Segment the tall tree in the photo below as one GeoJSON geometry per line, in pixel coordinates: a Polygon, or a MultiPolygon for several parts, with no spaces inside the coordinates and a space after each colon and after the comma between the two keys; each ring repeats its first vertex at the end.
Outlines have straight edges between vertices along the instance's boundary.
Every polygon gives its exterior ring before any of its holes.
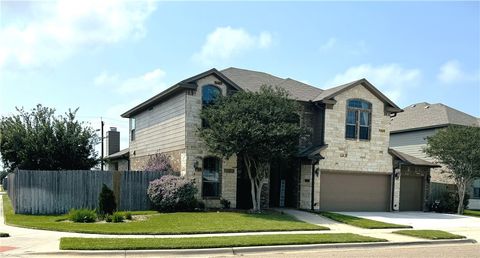
{"type": "Polygon", "coordinates": [[[261,198],[263,186],[268,183],[270,168],[270,163],[273,159],[289,157],[296,152],[300,139],[306,131],[299,123],[298,104],[289,98],[285,90],[263,86],[259,92],[249,92],[241,91],[227,97],[219,97],[214,104],[202,109],[201,116],[206,126],[200,128],[200,134],[210,151],[220,156],[227,158],[235,155],[243,161],[251,183],[251,194],[253,209],[258,212],[261,208],[261,198]]]}
{"type": "Polygon", "coordinates": [[[0,150],[2,161],[6,169],[10,171],[17,169],[48,170],[89,169],[95,166],[98,162],[94,147],[99,142],[99,138],[91,127],[86,125],[82,122],[77,121],[75,117],[77,110],[69,110],[65,115],[55,116],[55,110],[51,108],[45,107],[39,104],[29,112],[25,112],[23,108],[17,108],[18,114],[6,117],[2,117],[0,121],[0,150]]]}
{"type": "Polygon", "coordinates": [[[470,186],[475,178],[480,177],[480,128],[478,127],[459,126],[455,125],[441,130],[433,136],[427,138],[427,146],[425,149],[426,154],[436,159],[448,168],[451,172],[451,176],[454,180],[456,185],[459,198],[459,204],[457,210],[457,214],[462,214],[464,209],[463,204],[467,187],[470,186]]]}

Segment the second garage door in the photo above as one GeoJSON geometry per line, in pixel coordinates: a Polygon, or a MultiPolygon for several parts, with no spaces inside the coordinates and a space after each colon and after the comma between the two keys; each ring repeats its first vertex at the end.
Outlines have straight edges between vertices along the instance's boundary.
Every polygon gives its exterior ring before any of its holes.
{"type": "Polygon", "coordinates": [[[400,211],[423,211],[423,177],[417,176],[402,176],[400,183],[400,211]]]}
{"type": "Polygon", "coordinates": [[[322,172],[321,176],[320,197],[320,209],[327,211],[390,211],[390,175],[375,175],[360,173],[342,173],[322,172]]]}

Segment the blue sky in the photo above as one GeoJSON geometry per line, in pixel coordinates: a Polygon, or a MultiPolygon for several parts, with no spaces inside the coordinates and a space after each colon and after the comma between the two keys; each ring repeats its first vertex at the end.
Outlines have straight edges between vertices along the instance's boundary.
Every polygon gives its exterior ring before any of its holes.
{"type": "Polygon", "coordinates": [[[221,69],[231,66],[262,71],[282,77],[290,77],[321,88],[328,88],[346,82],[365,77],[402,107],[418,102],[443,103],[475,116],[480,117],[480,2],[408,2],[404,3],[370,2],[335,3],[331,2],[231,2],[112,2],[108,1],[46,2],[13,2],[1,1],[0,44],[0,115],[10,115],[18,105],[29,109],[38,103],[55,108],[62,113],[69,108],[80,107],[78,118],[90,122],[97,128],[101,117],[106,121],[106,126],[117,126],[123,135],[122,148],[127,147],[127,120],[119,117],[121,113],[177,82],[213,67],[221,69]]]}

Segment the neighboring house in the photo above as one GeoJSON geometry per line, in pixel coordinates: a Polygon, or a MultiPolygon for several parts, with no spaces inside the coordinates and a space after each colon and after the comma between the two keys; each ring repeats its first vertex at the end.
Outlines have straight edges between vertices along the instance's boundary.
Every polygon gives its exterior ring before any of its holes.
{"type": "MultiPolygon", "coordinates": [[[[422,102],[405,107],[404,112],[400,113],[393,117],[391,122],[390,143],[391,148],[421,159],[432,162],[436,161],[425,154],[423,150],[426,146],[427,142],[426,138],[433,135],[440,130],[450,125],[480,126],[480,119],[439,103],[433,104],[422,102]]],[[[431,200],[438,199],[443,192],[455,190],[454,182],[449,176],[448,169],[442,166],[431,171],[431,200]]],[[[470,200],[469,208],[476,209],[480,209],[480,180],[476,180],[469,190],[470,200]]]]}
{"type": "Polygon", "coordinates": [[[106,134],[105,140],[106,140],[105,146],[106,148],[106,153],[107,155],[103,158],[106,162],[106,171],[130,171],[129,152],[128,148],[120,150],[120,132],[118,132],[116,127],[110,127],[110,130],[106,134]]]}
{"type": "Polygon", "coordinates": [[[202,107],[209,104],[217,94],[229,95],[239,91],[258,91],[263,84],[283,88],[301,105],[301,122],[310,128],[312,133],[309,139],[300,143],[300,153],[292,160],[280,160],[272,163],[269,184],[263,190],[263,206],[290,207],[308,209],[358,211],[422,210],[425,208],[425,200],[428,194],[429,168],[434,164],[389,150],[390,131],[389,126],[390,118],[402,110],[365,79],[360,80],[325,90],[288,78],[284,79],[266,73],[235,68],[229,68],[221,71],[212,69],[184,80],[125,112],[122,117],[130,119],[129,161],[132,170],[141,170],[151,155],[161,151],[170,155],[173,167],[185,177],[195,179],[199,188],[198,198],[203,199],[208,207],[220,207],[220,197],[229,200],[234,208],[251,208],[250,183],[242,164],[235,156],[228,159],[223,159],[210,154],[196,132],[202,125],[200,114],[202,107]],[[410,196],[408,191],[402,195],[401,188],[413,189],[421,195],[410,196]]]}

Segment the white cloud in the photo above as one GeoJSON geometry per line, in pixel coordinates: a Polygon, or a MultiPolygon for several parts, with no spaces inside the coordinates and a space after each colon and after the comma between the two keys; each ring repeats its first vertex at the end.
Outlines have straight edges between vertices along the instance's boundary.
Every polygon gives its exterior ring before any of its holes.
{"type": "Polygon", "coordinates": [[[117,93],[127,94],[135,92],[145,91],[149,91],[153,93],[157,93],[165,89],[167,85],[164,80],[166,73],[159,68],[150,71],[145,73],[141,75],[129,78],[121,79],[119,75],[115,74],[110,74],[107,72],[103,72],[94,78],[94,84],[98,86],[107,87],[113,88],[117,93]]]}
{"type": "Polygon", "coordinates": [[[332,79],[325,84],[326,88],[332,87],[360,79],[365,78],[378,88],[388,97],[394,101],[399,101],[403,96],[405,90],[409,88],[417,86],[419,84],[421,77],[421,71],[418,69],[408,69],[404,68],[398,64],[393,63],[377,66],[373,66],[369,64],[364,64],[348,68],[345,72],[338,74],[332,79]]]}
{"type": "Polygon", "coordinates": [[[333,37],[330,38],[324,43],[320,46],[320,51],[324,52],[329,50],[333,48],[336,44],[337,43],[337,39],[333,37]]]}
{"type": "Polygon", "coordinates": [[[467,82],[476,81],[480,79],[480,72],[476,74],[470,74],[463,71],[460,62],[456,60],[450,60],[442,65],[440,68],[440,72],[438,73],[437,78],[440,82],[447,84],[459,82],[467,82]]]}
{"type": "Polygon", "coordinates": [[[253,49],[264,49],[269,47],[272,43],[272,35],[268,32],[263,32],[258,35],[253,35],[241,28],[233,28],[229,26],[227,27],[220,27],[215,29],[214,31],[207,35],[206,40],[201,49],[201,50],[193,55],[194,60],[204,64],[209,65],[219,61],[227,60],[240,54],[243,52],[253,49]]]}
{"type": "Polygon", "coordinates": [[[351,55],[355,56],[362,55],[368,52],[366,41],[362,40],[356,41],[347,41],[333,37],[329,37],[318,49],[318,51],[323,54],[327,54],[329,53],[337,55],[335,56],[342,55],[351,55]]]}
{"type": "MultiPolygon", "coordinates": [[[[8,19],[3,19],[0,31],[0,68],[27,68],[55,64],[69,57],[82,48],[105,45],[118,42],[125,39],[142,37],[145,33],[144,23],[149,16],[156,8],[156,3],[152,1],[144,2],[116,1],[111,0],[97,1],[90,0],[76,1],[61,0],[53,2],[28,2],[28,15],[13,16],[8,19]]],[[[2,2],[3,8],[9,8],[9,4],[13,6],[20,4],[13,2],[2,2]]],[[[10,7],[13,11],[19,7],[10,7]]]]}

